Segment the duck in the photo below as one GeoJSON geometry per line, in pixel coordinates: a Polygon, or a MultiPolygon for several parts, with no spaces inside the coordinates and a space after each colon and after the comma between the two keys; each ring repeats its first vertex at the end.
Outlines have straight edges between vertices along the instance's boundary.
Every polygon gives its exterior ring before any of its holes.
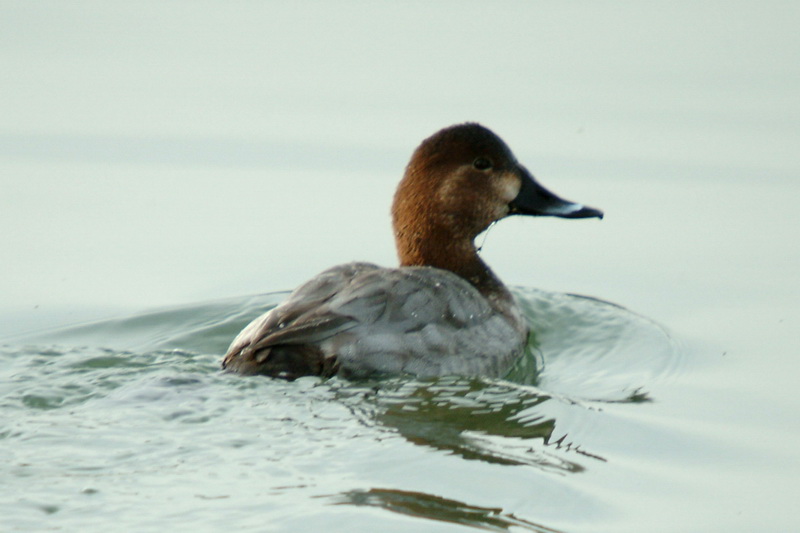
{"type": "Polygon", "coordinates": [[[515,297],[480,256],[474,240],[491,225],[507,216],[549,216],[570,219],[603,218],[602,210],[565,200],[544,188],[516,158],[503,140],[485,126],[470,122],[446,127],[427,138],[415,149],[394,195],[391,214],[399,266],[391,268],[364,262],[353,262],[329,268],[294,290],[285,301],[251,322],[233,340],[222,361],[223,370],[244,375],[263,375],[292,380],[305,376],[340,376],[351,379],[404,375],[425,378],[448,376],[503,378],[524,351],[531,329],[515,297]]]}

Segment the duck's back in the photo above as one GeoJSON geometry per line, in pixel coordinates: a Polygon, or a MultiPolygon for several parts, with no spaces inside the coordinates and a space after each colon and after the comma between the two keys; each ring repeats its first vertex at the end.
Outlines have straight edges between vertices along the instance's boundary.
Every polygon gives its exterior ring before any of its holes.
{"type": "Polygon", "coordinates": [[[307,374],[329,375],[337,372],[356,377],[387,373],[406,373],[419,376],[458,375],[502,376],[519,354],[527,337],[527,329],[516,307],[508,313],[498,312],[477,289],[460,277],[448,271],[427,267],[405,267],[389,269],[365,263],[351,263],[329,269],[294,291],[287,301],[254,321],[234,340],[224,360],[225,367],[243,373],[277,375],[291,378],[307,374]]]}

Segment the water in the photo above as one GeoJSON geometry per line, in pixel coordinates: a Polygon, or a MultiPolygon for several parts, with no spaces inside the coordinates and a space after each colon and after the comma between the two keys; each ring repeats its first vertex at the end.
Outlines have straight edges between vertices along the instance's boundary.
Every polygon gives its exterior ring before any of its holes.
{"type": "MultiPolygon", "coordinates": [[[[436,524],[463,524],[503,531],[511,527],[543,532],[625,513],[605,507],[590,485],[582,487],[569,479],[595,469],[608,469],[615,455],[630,452],[607,445],[623,422],[604,429],[610,419],[633,416],[653,399],[653,387],[670,379],[681,366],[683,353],[669,333],[655,323],[614,305],[593,299],[519,288],[529,319],[537,325],[537,335],[508,380],[448,378],[419,381],[404,377],[369,383],[307,378],[291,383],[265,378],[244,379],[219,372],[219,356],[235,332],[286,294],[274,294],[160,311],[47,333],[2,350],[2,381],[7,387],[0,408],[9,415],[1,433],[8,460],[4,462],[6,528],[13,530],[37,529],[51,518],[67,530],[109,527],[121,520],[132,530],[160,529],[173,520],[205,530],[217,527],[257,528],[266,512],[273,530],[289,530],[293,527],[323,528],[333,520],[362,522],[365,529],[378,508],[389,512],[378,516],[399,528],[412,527],[411,517],[425,518],[436,524]],[[586,516],[570,523],[547,509],[565,500],[580,501],[586,516]],[[535,503],[520,497],[539,488],[535,503]]],[[[651,421],[638,430],[653,430],[651,421]]]]}
{"type": "MultiPolygon", "coordinates": [[[[169,522],[206,531],[224,529],[291,531],[299,528],[371,530],[377,521],[390,530],[450,530],[458,525],[498,531],[594,531],[598,523],[614,530],[636,530],[654,509],[669,523],[653,530],[701,530],[737,520],[697,511],[698,499],[707,505],[710,491],[719,498],[719,475],[750,477],[749,469],[772,469],[775,463],[796,464],[786,449],[727,436],[752,429],[752,422],[697,419],[704,407],[723,408],[726,402],[746,403],[755,400],[717,381],[698,390],[697,378],[720,374],[724,358],[711,365],[661,325],[614,304],[580,296],[517,288],[537,335],[507,380],[395,378],[372,383],[304,378],[291,383],[264,377],[244,378],[219,372],[220,355],[237,330],[287,295],[279,293],[162,310],[39,334],[1,349],[3,393],[0,408],[7,415],[2,427],[4,527],[10,531],[56,527],[68,530],[100,530],[122,523],[130,530],[161,530],[169,522]]],[[[766,514],[755,521],[782,523],[786,519],[766,514]]]]}
{"type": "Polygon", "coordinates": [[[0,4],[0,235],[0,531],[66,530],[333,531],[462,531],[475,527],[503,531],[688,531],[707,532],[798,531],[800,396],[797,392],[800,267],[800,150],[800,3],[783,1],[538,3],[212,3],[45,2],[0,4]],[[353,259],[395,265],[388,211],[392,194],[413,147],[440,127],[475,119],[495,130],[544,185],[564,197],[604,209],[604,221],[505,219],[479,240],[485,260],[524,300],[537,340],[507,380],[280,381],[223,375],[217,370],[222,353],[241,326],[318,271],[353,259]],[[590,295],[625,306],[570,296],[569,292],[590,295]]]}

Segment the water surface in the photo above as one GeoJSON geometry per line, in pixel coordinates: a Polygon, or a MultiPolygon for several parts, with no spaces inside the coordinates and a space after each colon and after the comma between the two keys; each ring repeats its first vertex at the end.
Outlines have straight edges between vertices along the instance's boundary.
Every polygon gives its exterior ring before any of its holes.
{"type": "MultiPolygon", "coordinates": [[[[623,468],[615,459],[628,445],[613,445],[628,416],[645,416],[655,388],[679,372],[684,353],[668,332],[650,320],[603,301],[530,289],[517,289],[528,316],[538,327],[524,355],[505,381],[451,377],[423,380],[403,377],[367,382],[305,378],[291,383],[264,377],[244,378],[219,372],[219,357],[234,334],[252,318],[286,296],[275,294],[165,310],[46,333],[2,349],[2,379],[7,385],[0,408],[10,416],[2,431],[3,446],[10,455],[5,474],[11,529],[25,529],[50,515],[64,529],[110,526],[122,519],[132,529],[148,529],[178,519],[186,526],[251,528],[258,524],[255,514],[269,513],[272,529],[287,529],[302,516],[306,527],[321,528],[341,514],[365,523],[379,510],[383,519],[400,527],[412,527],[412,518],[500,530],[549,531],[577,523],[547,509],[565,497],[579,500],[587,518],[624,516],[624,510],[605,507],[600,488],[573,481],[591,471],[623,468]],[[531,502],[519,497],[541,491],[531,502]],[[147,513],[135,510],[146,501],[147,513]]],[[[641,423],[639,430],[653,430],[650,421],[641,423]]],[[[652,442],[639,451],[647,454],[652,442]]]]}

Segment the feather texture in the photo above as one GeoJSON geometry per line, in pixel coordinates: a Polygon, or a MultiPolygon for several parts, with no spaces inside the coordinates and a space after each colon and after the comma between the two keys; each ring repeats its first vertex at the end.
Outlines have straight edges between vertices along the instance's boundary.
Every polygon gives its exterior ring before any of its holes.
{"type": "Polygon", "coordinates": [[[471,284],[451,272],[430,267],[405,267],[389,269],[366,263],[351,263],[330,268],[294,291],[286,301],[254,321],[234,339],[222,363],[225,368],[246,374],[263,373],[291,378],[307,374],[327,374],[340,372],[347,376],[358,377],[386,373],[406,373],[422,376],[449,374],[500,376],[519,353],[528,332],[521,315],[511,322],[506,315],[499,314],[471,284]]]}

